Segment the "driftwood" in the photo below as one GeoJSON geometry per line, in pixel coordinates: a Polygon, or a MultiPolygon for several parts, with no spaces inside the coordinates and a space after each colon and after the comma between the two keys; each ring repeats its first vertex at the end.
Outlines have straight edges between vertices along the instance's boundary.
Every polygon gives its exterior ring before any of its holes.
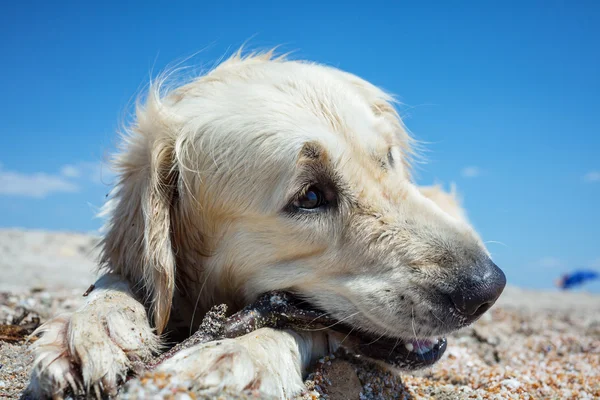
{"type": "Polygon", "coordinates": [[[32,317],[30,322],[24,323],[23,322],[30,312],[24,308],[19,315],[14,317],[11,324],[0,324],[0,341],[15,343],[25,341],[30,334],[40,325],[40,319],[36,316],[32,317]]]}
{"type": "Polygon", "coordinates": [[[327,317],[320,311],[303,309],[299,307],[300,301],[286,292],[275,291],[264,294],[253,303],[233,315],[226,318],[227,306],[223,304],[213,307],[205,316],[198,330],[190,337],[144,365],[142,369],[147,370],[152,370],[168,359],[172,357],[180,351],[202,343],[228,338],[234,338],[264,327],[277,328],[311,329],[316,327],[334,323],[334,321],[327,317]]]}

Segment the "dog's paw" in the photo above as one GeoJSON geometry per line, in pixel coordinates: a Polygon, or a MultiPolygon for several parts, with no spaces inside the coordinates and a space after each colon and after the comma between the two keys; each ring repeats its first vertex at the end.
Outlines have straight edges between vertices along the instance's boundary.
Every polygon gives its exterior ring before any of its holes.
{"type": "Polygon", "coordinates": [[[148,359],[158,346],[158,341],[147,321],[145,311],[141,304],[125,306],[117,299],[121,296],[117,295],[109,299],[103,298],[101,303],[90,302],[82,309],[68,316],[61,316],[53,319],[40,327],[36,333],[42,336],[32,345],[35,361],[29,392],[40,398],[48,397],[61,398],[67,393],[100,396],[104,394],[111,396],[116,394],[118,386],[124,379],[138,361],[148,359]]]}
{"type": "Polygon", "coordinates": [[[301,355],[294,335],[265,328],[235,339],[228,339],[197,345],[179,352],[175,356],[159,365],[155,370],[127,383],[120,394],[121,399],[162,398],[167,395],[175,393],[190,393],[199,398],[214,398],[220,396],[231,398],[245,394],[257,396],[264,399],[288,399],[304,390],[301,372],[301,355]]]}
{"type": "Polygon", "coordinates": [[[122,390],[120,397],[128,400],[150,398],[162,398],[173,393],[192,393],[196,396],[210,397],[225,393],[238,394],[248,391],[257,390],[262,383],[261,374],[256,367],[245,348],[237,344],[235,340],[229,339],[209,343],[200,347],[195,347],[181,351],[172,358],[164,362],[152,371],[147,372],[137,379],[129,381],[122,390]]]}
{"type": "Polygon", "coordinates": [[[82,388],[81,380],[79,377],[79,373],[75,368],[69,356],[67,339],[68,335],[69,317],[64,315],[55,318],[42,325],[34,334],[43,334],[31,347],[35,357],[35,362],[30,384],[27,391],[36,398],[44,398],[48,397],[61,398],[66,391],[71,390],[76,393],[80,392],[82,388]]]}

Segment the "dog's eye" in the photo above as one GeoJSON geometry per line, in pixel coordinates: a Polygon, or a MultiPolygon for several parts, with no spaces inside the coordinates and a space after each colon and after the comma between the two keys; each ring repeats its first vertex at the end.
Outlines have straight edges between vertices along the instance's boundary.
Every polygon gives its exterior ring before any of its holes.
{"type": "Polygon", "coordinates": [[[294,206],[298,208],[311,210],[316,209],[328,203],[324,195],[318,188],[314,187],[310,187],[304,194],[294,201],[294,206]]]}

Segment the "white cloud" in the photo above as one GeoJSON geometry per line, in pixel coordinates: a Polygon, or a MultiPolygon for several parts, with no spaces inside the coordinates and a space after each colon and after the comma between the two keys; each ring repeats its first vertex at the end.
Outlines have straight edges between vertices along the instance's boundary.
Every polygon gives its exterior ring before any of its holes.
{"type": "Polygon", "coordinates": [[[79,191],[79,186],[69,181],[62,176],[58,175],[53,175],[45,173],[37,173],[27,174],[16,172],[3,170],[0,165],[0,195],[6,195],[21,196],[39,198],[43,198],[52,193],[62,192],[65,193],[71,193],[79,191]]]}
{"type": "Polygon", "coordinates": [[[583,179],[584,181],[589,183],[596,182],[600,182],[600,171],[591,171],[584,175],[583,179]]]}
{"type": "Polygon", "coordinates": [[[94,162],[81,162],[73,164],[67,164],[60,168],[60,173],[51,174],[43,172],[33,173],[24,173],[13,171],[4,170],[0,163],[0,195],[6,195],[39,198],[43,198],[54,193],[72,193],[79,192],[84,184],[109,185],[113,183],[115,175],[106,164],[94,162]]]}
{"type": "Polygon", "coordinates": [[[565,266],[565,263],[561,260],[555,257],[547,256],[549,257],[546,257],[542,258],[536,262],[536,265],[541,267],[548,268],[561,268],[565,266]]]}
{"type": "Polygon", "coordinates": [[[483,170],[480,167],[476,166],[467,166],[461,170],[461,175],[466,178],[475,178],[480,176],[483,174],[483,170]]]}
{"type": "Polygon", "coordinates": [[[81,176],[81,172],[79,168],[77,166],[73,165],[66,165],[61,168],[61,174],[66,177],[73,178],[77,178],[81,176]]]}
{"type": "Polygon", "coordinates": [[[112,184],[114,179],[115,175],[108,165],[104,163],[90,162],[79,162],[79,163],[62,166],[61,173],[64,177],[75,178],[81,178],[90,181],[95,184],[112,184]]]}

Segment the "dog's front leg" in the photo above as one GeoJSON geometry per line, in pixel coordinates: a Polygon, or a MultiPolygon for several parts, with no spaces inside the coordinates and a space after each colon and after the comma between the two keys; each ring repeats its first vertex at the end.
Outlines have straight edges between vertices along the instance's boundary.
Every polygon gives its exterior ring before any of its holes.
{"type": "Polygon", "coordinates": [[[49,397],[60,398],[70,389],[76,394],[116,394],[117,386],[125,377],[135,361],[148,359],[158,349],[159,341],[149,324],[145,308],[133,295],[127,282],[115,275],[107,274],[99,279],[81,307],[72,314],[59,316],[45,323],[36,331],[42,335],[32,346],[35,360],[29,391],[37,398],[49,397]]]}
{"type": "Polygon", "coordinates": [[[123,399],[140,399],[154,393],[148,393],[149,387],[157,388],[157,382],[171,381],[164,388],[165,394],[179,390],[190,390],[197,395],[211,398],[220,394],[236,395],[248,391],[258,394],[261,398],[290,399],[304,390],[303,375],[304,371],[311,362],[329,352],[326,336],[321,332],[303,332],[299,333],[289,330],[277,330],[269,328],[263,328],[234,339],[225,339],[197,345],[181,351],[160,365],[141,379],[130,381],[125,387],[121,395],[123,399]]]}

